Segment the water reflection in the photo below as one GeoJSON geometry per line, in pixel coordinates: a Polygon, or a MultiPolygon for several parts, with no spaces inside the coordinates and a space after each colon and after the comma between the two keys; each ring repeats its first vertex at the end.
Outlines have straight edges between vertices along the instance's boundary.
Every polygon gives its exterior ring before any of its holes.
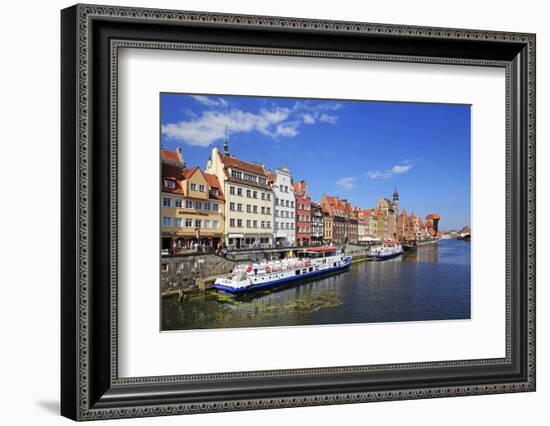
{"type": "Polygon", "coordinates": [[[180,304],[176,298],[163,299],[163,330],[330,324],[458,319],[470,319],[470,242],[448,240],[420,247],[413,251],[407,252],[404,256],[381,262],[365,262],[352,265],[347,271],[315,281],[305,282],[281,289],[256,293],[239,297],[224,295],[214,291],[186,295],[180,304]]]}

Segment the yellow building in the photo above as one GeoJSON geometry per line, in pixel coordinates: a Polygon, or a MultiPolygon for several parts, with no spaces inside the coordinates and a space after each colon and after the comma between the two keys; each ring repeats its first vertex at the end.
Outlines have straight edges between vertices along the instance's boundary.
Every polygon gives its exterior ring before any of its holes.
{"type": "Polygon", "coordinates": [[[334,217],[329,215],[328,213],[323,212],[323,241],[327,244],[329,244],[333,242],[333,231],[334,217]]]}
{"type": "Polygon", "coordinates": [[[273,243],[274,197],[273,191],[268,181],[268,173],[264,165],[242,161],[229,154],[226,140],[223,154],[216,146],[212,150],[211,157],[207,164],[206,171],[216,176],[223,187],[225,198],[225,243],[229,249],[235,249],[261,247],[271,247],[273,243]]]}
{"type": "Polygon", "coordinates": [[[223,240],[225,200],[223,191],[216,176],[201,171],[199,167],[189,169],[185,167],[180,151],[169,151],[163,150],[161,206],[161,217],[162,249],[174,254],[188,250],[211,250],[219,248],[219,243],[223,240]]]}

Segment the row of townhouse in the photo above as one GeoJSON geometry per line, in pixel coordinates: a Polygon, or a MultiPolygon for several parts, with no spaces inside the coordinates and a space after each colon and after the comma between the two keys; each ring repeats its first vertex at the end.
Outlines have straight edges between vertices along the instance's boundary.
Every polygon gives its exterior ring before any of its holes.
{"type": "Polygon", "coordinates": [[[238,249],[262,247],[279,247],[315,244],[363,244],[375,239],[402,238],[412,239],[437,234],[438,214],[427,215],[425,222],[413,215],[407,216],[404,209],[399,216],[397,190],[391,200],[381,197],[375,209],[362,209],[352,206],[348,200],[325,194],[319,203],[312,201],[305,181],[294,182],[291,171],[284,166],[270,172],[263,164],[242,161],[229,153],[227,138],[223,150],[214,147],[205,169],[187,167],[180,148],[175,151],[162,150],[161,230],[163,249],[177,252],[195,248],[227,249],[238,249]]]}

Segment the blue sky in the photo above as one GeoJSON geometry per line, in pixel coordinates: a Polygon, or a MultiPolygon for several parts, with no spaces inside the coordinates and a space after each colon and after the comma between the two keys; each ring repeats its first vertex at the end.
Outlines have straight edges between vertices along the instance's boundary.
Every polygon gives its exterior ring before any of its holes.
{"type": "Polygon", "coordinates": [[[257,97],[172,94],[162,93],[161,98],[161,145],[167,149],[181,147],[187,165],[205,167],[213,146],[222,147],[225,129],[228,130],[230,153],[243,160],[263,163],[271,170],[283,164],[291,169],[295,181],[306,179],[313,200],[319,201],[323,194],[336,195],[362,208],[373,208],[381,195],[390,198],[396,186],[400,196],[400,207],[423,217],[430,213],[441,213],[441,229],[460,228],[470,223],[470,105],[458,105],[257,97]]]}

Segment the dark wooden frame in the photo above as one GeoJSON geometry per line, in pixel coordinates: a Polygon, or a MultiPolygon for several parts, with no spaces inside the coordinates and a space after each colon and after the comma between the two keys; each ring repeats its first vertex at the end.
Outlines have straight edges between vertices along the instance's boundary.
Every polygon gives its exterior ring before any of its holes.
{"type": "Polygon", "coordinates": [[[61,11],[62,41],[62,145],[62,197],[61,370],[61,414],[76,420],[283,407],[525,391],[535,391],[535,35],[527,34],[251,16],[80,5],[61,11]],[[320,369],[284,370],[189,376],[119,378],[117,371],[116,281],[117,237],[116,209],[117,193],[116,142],[116,49],[124,46],[169,49],[193,48],[199,50],[219,49],[239,53],[333,57],[346,59],[459,64],[505,67],[507,77],[507,163],[506,167],[507,207],[506,277],[507,281],[507,348],[506,358],[371,366],[328,367],[320,369]]]}

